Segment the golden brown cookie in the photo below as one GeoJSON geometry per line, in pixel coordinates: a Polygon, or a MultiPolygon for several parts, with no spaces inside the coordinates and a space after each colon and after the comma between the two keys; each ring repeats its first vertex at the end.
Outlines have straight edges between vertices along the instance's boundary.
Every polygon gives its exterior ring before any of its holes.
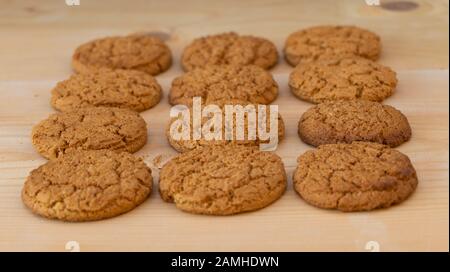
{"type": "Polygon", "coordinates": [[[101,68],[133,70],[138,70],[151,75],[156,75],[165,71],[169,68],[172,62],[172,58],[170,50],[166,44],[159,38],[149,35],[130,35],[128,36],[117,36],[98,39],[88,42],[78,47],[72,57],[72,66],[75,71],[79,73],[88,73],[101,68]]]}
{"type": "Polygon", "coordinates": [[[254,65],[243,66],[231,65],[208,65],[207,67],[195,69],[178,77],[173,80],[169,96],[169,102],[173,105],[180,104],[191,105],[193,97],[202,97],[202,103],[208,103],[211,101],[231,99],[236,99],[258,104],[268,104],[274,101],[278,94],[278,85],[270,73],[259,67],[254,65]]]}
{"type": "Polygon", "coordinates": [[[319,103],[332,100],[347,100],[360,99],[379,102],[392,95],[397,84],[396,73],[387,67],[367,59],[353,57],[340,59],[331,59],[297,66],[290,75],[289,84],[292,93],[300,99],[314,103],[319,103]]]}
{"type": "Polygon", "coordinates": [[[56,158],[64,154],[77,150],[91,150],[106,149],[120,151],[135,152],[144,146],[147,141],[147,133],[146,124],[143,118],[136,112],[126,109],[103,107],[92,107],[90,108],[84,108],[74,111],[53,114],[35,126],[32,132],[32,142],[34,146],[41,155],[49,159],[56,158]]]}
{"type": "Polygon", "coordinates": [[[352,26],[316,26],[292,33],[286,40],[284,50],[284,56],[288,63],[294,66],[320,60],[338,57],[357,56],[373,60],[377,60],[381,50],[381,44],[379,36],[374,33],[367,30],[352,26]]]}
{"type": "Polygon", "coordinates": [[[227,215],[251,211],[265,207],[281,197],[286,187],[286,176],[283,164],[279,156],[273,153],[260,151],[256,148],[229,145],[220,147],[206,147],[181,154],[172,159],[164,165],[160,173],[159,189],[162,197],[165,201],[174,202],[177,208],[192,213],[219,215],[227,215]]]}
{"type": "Polygon", "coordinates": [[[37,214],[49,218],[67,221],[87,221],[104,219],[116,216],[131,210],[147,199],[152,189],[152,178],[151,171],[141,159],[125,152],[119,153],[106,150],[96,150],[94,151],[78,151],[64,155],[57,159],[49,161],[31,172],[24,185],[22,192],[22,199],[25,205],[37,214]]]}
{"type": "Polygon", "coordinates": [[[375,102],[360,100],[353,100],[349,101],[334,101],[322,103],[311,108],[303,114],[298,124],[298,133],[301,139],[306,143],[314,146],[318,146],[323,144],[342,143],[350,143],[354,141],[362,141],[375,142],[395,147],[409,140],[411,136],[411,129],[407,119],[402,113],[393,107],[375,102]]]}
{"type": "Polygon", "coordinates": [[[69,79],[59,82],[52,91],[51,103],[54,108],[60,111],[65,111],[72,110],[84,107],[99,106],[104,106],[126,108],[137,111],[143,111],[156,105],[161,100],[161,87],[153,77],[144,73],[138,71],[116,70],[114,71],[102,69],[86,74],[78,74],[72,75],[69,79]]]}
{"type": "MultiPolygon", "coordinates": [[[[203,118],[201,123],[194,127],[193,120],[193,112],[192,107],[189,108],[190,116],[190,123],[185,125],[190,126],[190,140],[178,140],[173,137],[171,130],[171,128],[177,120],[181,120],[182,116],[171,118],[166,128],[166,136],[170,145],[179,152],[185,152],[206,146],[220,146],[234,144],[248,146],[259,146],[263,143],[268,143],[270,140],[262,140],[258,137],[258,133],[255,133],[255,139],[250,141],[248,132],[249,124],[253,124],[256,129],[255,131],[258,131],[258,105],[248,103],[243,101],[235,100],[219,100],[217,101],[212,101],[209,105],[213,104],[218,106],[222,112],[222,121],[221,140],[207,139],[202,135],[201,139],[195,140],[193,136],[195,130],[201,132],[203,126],[213,118],[213,114],[203,118]],[[250,123],[249,122],[248,114],[244,115],[243,129],[244,140],[236,140],[237,127],[236,116],[234,113],[233,118],[233,140],[225,140],[226,127],[225,126],[226,115],[225,110],[225,105],[242,106],[243,111],[248,106],[253,106],[255,110],[255,119],[250,119],[250,123]]],[[[278,114],[277,122],[278,136],[278,140],[277,144],[283,140],[285,135],[285,128],[283,120],[280,114],[278,114]]],[[[266,110],[266,131],[270,131],[270,109],[268,104],[266,110]]],[[[208,105],[202,105],[203,108],[208,105]]],[[[181,132],[180,128],[177,132],[181,132]]]]}
{"type": "Polygon", "coordinates": [[[207,65],[223,65],[227,64],[236,65],[248,65],[253,64],[266,69],[273,67],[278,62],[278,53],[274,44],[270,41],[266,39],[258,37],[246,35],[241,36],[233,32],[224,33],[197,38],[186,47],[183,52],[181,62],[182,66],[185,71],[189,71],[195,68],[203,67],[207,65]]]}
{"type": "Polygon", "coordinates": [[[400,203],[409,197],[417,187],[418,181],[416,172],[408,157],[396,150],[380,144],[367,142],[354,142],[350,144],[335,144],[323,145],[314,150],[308,151],[298,158],[298,165],[293,176],[294,188],[303,199],[310,204],[321,208],[336,209],[347,212],[372,210],[379,208],[385,208],[400,203]]]}

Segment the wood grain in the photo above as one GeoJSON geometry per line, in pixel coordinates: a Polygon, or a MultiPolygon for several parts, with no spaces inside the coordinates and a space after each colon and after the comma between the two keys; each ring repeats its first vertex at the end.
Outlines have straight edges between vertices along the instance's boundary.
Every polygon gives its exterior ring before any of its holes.
{"type": "Polygon", "coordinates": [[[366,242],[378,241],[381,251],[448,250],[449,209],[448,170],[449,153],[448,138],[449,106],[448,87],[448,4],[444,1],[416,1],[419,8],[406,12],[395,12],[367,6],[361,1],[300,1],[215,1],[214,5],[195,0],[187,7],[180,8],[177,1],[102,1],[82,1],[80,7],[66,7],[63,1],[49,1],[38,5],[36,1],[0,1],[0,59],[0,251],[12,250],[23,251],[33,250],[64,251],[66,242],[73,240],[79,242],[82,251],[98,250],[177,251],[229,250],[260,251],[305,251],[309,250],[330,251],[365,251],[366,242]],[[289,187],[284,196],[270,207],[256,212],[228,217],[200,216],[183,213],[170,204],[163,202],[155,189],[148,201],[128,214],[109,220],[86,223],[66,223],[44,219],[33,215],[21,204],[20,193],[24,181],[30,170],[45,162],[32,147],[29,136],[33,125],[54,111],[49,105],[50,91],[56,82],[70,76],[70,55],[78,44],[96,37],[140,31],[155,33],[165,38],[174,52],[176,61],[169,71],[157,77],[165,92],[164,99],[154,108],[142,113],[149,126],[149,142],[138,154],[153,168],[156,181],[158,177],[158,169],[152,162],[154,157],[161,154],[163,163],[176,153],[167,143],[163,131],[169,116],[167,93],[172,78],[180,73],[178,59],[180,51],[193,37],[228,30],[265,36],[275,42],[281,50],[286,35],[295,30],[309,25],[341,23],[361,25],[376,31],[383,39],[383,53],[381,62],[392,66],[398,73],[399,85],[396,93],[384,102],[398,108],[409,118],[413,131],[412,139],[398,148],[410,157],[418,173],[420,182],[417,191],[403,204],[385,210],[357,213],[345,213],[318,209],[310,206],[300,199],[292,189],[291,177],[298,155],[311,148],[300,141],[296,133],[299,116],[312,105],[298,100],[288,91],[287,78],[291,68],[283,61],[272,71],[280,86],[280,95],[276,102],[286,123],[286,138],[279,146],[277,153],[283,158],[289,178],[289,187]]]}
{"type": "MultiPolygon", "coordinates": [[[[123,2],[119,0],[101,1],[82,1],[80,6],[66,7],[64,0],[28,1],[14,1],[0,0],[0,54],[2,66],[6,68],[0,74],[0,80],[61,79],[71,73],[68,60],[76,46],[91,39],[109,35],[122,35],[128,33],[141,31],[159,34],[165,38],[174,52],[177,61],[182,48],[194,38],[202,35],[233,30],[241,33],[259,35],[273,40],[281,51],[285,38],[292,32],[305,27],[321,24],[353,24],[373,30],[382,37],[383,49],[380,61],[397,69],[431,69],[448,67],[448,36],[448,2],[444,0],[413,0],[419,4],[417,9],[401,12],[386,10],[380,7],[367,6],[363,0],[294,1],[259,0],[241,1],[237,0],[207,1],[189,1],[189,4],[181,4],[175,0],[153,1],[140,0],[123,2]]],[[[178,63],[162,76],[169,77],[179,73],[179,66],[178,63]]],[[[290,70],[289,66],[283,62],[275,68],[273,72],[286,72],[290,70]]]]}

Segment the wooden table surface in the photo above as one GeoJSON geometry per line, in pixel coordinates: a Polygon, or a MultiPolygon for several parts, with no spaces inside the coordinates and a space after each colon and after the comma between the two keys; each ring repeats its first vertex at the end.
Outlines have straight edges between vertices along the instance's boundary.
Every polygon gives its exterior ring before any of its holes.
{"type": "Polygon", "coordinates": [[[362,0],[338,1],[188,1],[93,1],[81,0],[79,6],[67,6],[64,0],[40,1],[0,1],[0,251],[66,251],[69,241],[76,241],[81,251],[129,251],[237,251],[367,251],[370,244],[382,251],[448,251],[449,247],[449,138],[448,1],[415,0],[400,5],[381,0],[381,6],[369,6],[362,0]],[[158,166],[153,164],[153,158],[161,154],[164,162],[177,153],[167,145],[163,129],[169,117],[167,92],[173,77],[180,74],[179,56],[183,47],[194,37],[230,30],[263,36],[274,41],[280,50],[287,35],[296,29],[321,24],[353,24],[373,30],[382,37],[383,50],[380,62],[390,66],[398,73],[399,84],[396,93],[384,102],[398,108],[408,117],[413,131],[412,139],[398,148],[410,157],[418,173],[419,183],[417,191],[404,203],[389,209],[357,213],[346,213],[318,209],[308,205],[298,197],[292,188],[291,178],[296,162],[296,157],[311,148],[300,141],[296,133],[298,118],[311,104],[297,100],[287,89],[287,76],[292,69],[283,60],[271,71],[280,85],[280,97],[276,100],[287,127],[287,136],[276,151],[283,159],[289,179],[289,189],[279,201],[261,211],[226,217],[192,215],[179,211],[171,204],[163,202],[155,189],[148,201],[129,213],[109,220],[85,223],[66,223],[42,218],[34,215],[23,206],[20,197],[21,188],[29,171],[46,162],[33,148],[30,139],[31,127],[54,111],[49,105],[50,91],[57,81],[67,78],[71,74],[70,57],[77,45],[94,38],[110,35],[146,32],[160,36],[167,42],[173,51],[175,61],[171,69],[157,78],[164,88],[165,96],[156,107],[142,113],[149,127],[149,143],[137,153],[153,168],[156,186],[158,177],[158,166]]]}

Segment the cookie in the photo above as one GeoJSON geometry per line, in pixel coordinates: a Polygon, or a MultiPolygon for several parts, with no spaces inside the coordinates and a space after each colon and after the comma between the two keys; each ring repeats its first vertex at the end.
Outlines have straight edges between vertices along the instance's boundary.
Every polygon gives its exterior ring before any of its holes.
{"type": "Polygon", "coordinates": [[[409,140],[411,136],[411,129],[407,119],[402,113],[393,107],[375,102],[360,100],[352,100],[350,101],[336,101],[326,102],[315,106],[306,111],[302,116],[298,124],[298,133],[301,139],[306,143],[314,146],[318,146],[323,144],[342,143],[350,143],[354,141],[362,141],[375,142],[395,147],[409,140]]]}
{"type": "Polygon", "coordinates": [[[396,150],[380,144],[367,142],[354,142],[350,144],[333,144],[323,145],[314,150],[308,151],[298,158],[298,164],[293,176],[294,188],[303,199],[310,204],[321,208],[334,209],[348,212],[357,211],[365,211],[392,206],[405,200],[414,192],[418,183],[416,172],[407,156],[396,150]]]}
{"type": "Polygon", "coordinates": [[[278,85],[270,73],[259,67],[254,65],[243,66],[231,65],[208,65],[207,67],[195,69],[178,77],[173,80],[169,96],[169,102],[173,105],[180,104],[191,105],[193,97],[201,97],[203,103],[224,99],[236,99],[258,104],[268,104],[275,100],[278,94],[278,85]]]}
{"type": "Polygon", "coordinates": [[[186,47],[183,52],[181,62],[182,66],[185,71],[189,71],[199,67],[203,67],[207,65],[248,65],[253,64],[266,69],[273,67],[278,62],[278,53],[274,44],[270,41],[266,39],[258,37],[246,35],[241,36],[233,32],[224,33],[197,38],[186,47]]]}
{"type": "Polygon", "coordinates": [[[152,178],[151,171],[142,160],[126,152],[118,153],[106,150],[96,150],[94,151],[78,151],[64,155],[57,159],[49,161],[31,172],[24,185],[22,192],[22,199],[25,205],[37,214],[49,218],[67,221],[87,221],[104,219],[116,216],[131,210],[146,200],[152,189],[152,178]]]}
{"type": "Polygon", "coordinates": [[[88,73],[96,70],[100,68],[134,70],[138,70],[146,73],[150,75],[156,75],[165,71],[171,66],[172,58],[170,50],[166,44],[160,39],[156,37],[148,35],[131,35],[127,36],[117,36],[98,39],[88,42],[78,47],[75,51],[72,58],[72,66],[75,71],[79,73],[88,73]]]}
{"type": "Polygon", "coordinates": [[[300,65],[319,60],[337,57],[357,56],[373,60],[377,60],[380,54],[381,48],[381,44],[379,36],[374,33],[364,29],[352,26],[316,26],[292,33],[286,40],[284,50],[284,55],[287,62],[293,66],[300,65]]]}
{"type": "Polygon", "coordinates": [[[332,100],[347,100],[360,99],[379,102],[392,95],[397,85],[396,73],[387,67],[367,59],[351,57],[350,58],[332,59],[297,66],[290,75],[289,84],[292,93],[300,99],[314,103],[319,103],[332,100]]]}
{"type": "MultiPolygon", "coordinates": [[[[201,132],[202,128],[213,117],[212,113],[210,116],[203,118],[201,123],[194,127],[193,120],[193,113],[192,106],[190,109],[190,123],[185,125],[190,126],[190,140],[178,140],[174,138],[171,132],[171,127],[180,117],[171,118],[166,128],[166,136],[170,145],[179,152],[186,152],[198,148],[209,146],[220,146],[234,144],[248,146],[259,146],[264,143],[268,143],[270,140],[261,140],[255,132],[255,140],[250,140],[248,136],[249,119],[247,113],[244,117],[243,129],[244,133],[244,140],[236,140],[236,134],[237,128],[236,115],[233,115],[233,140],[225,140],[225,134],[226,132],[224,119],[226,121],[225,105],[240,105],[244,108],[249,105],[254,107],[255,111],[255,127],[257,132],[258,126],[258,105],[250,104],[250,103],[237,100],[218,100],[211,103],[218,106],[222,112],[222,131],[221,135],[222,140],[218,140],[206,139],[203,134],[200,140],[193,139],[194,130],[201,132]]],[[[278,114],[277,122],[278,130],[278,143],[284,139],[285,132],[285,128],[283,120],[280,114],[278,114]]],[[[270,111],[269,106],[267,106],[266,117],[266,131],[270,131],[270,111]]],[[[177,131],[181,134],[181,129],[177,131]]],[[[252,120],[250,124],[254,124],[252,120]]]]}
{"type": "Polygon", "coordinates": [[[161,87],[153,77],[144,73],[137,71],[115,70],[116,71],[106,70],[100,70],[87,74],[78,74],[72,75],[69,79],[59,82],[52,91],[51,103],[54,108],[60,111],[67,111],[85,107],[98,106],[103,106],[125,108],[140,112],[148,109],[156,105],[160,101],[162,94],[161,87]]]}
{"type": "Polygon", "coordinates": [[[265,207],[281,197],[286,187],[286,176],[283,164],[279,156],[273,153],[260,151],[256,148],[229,145],[218,147],[206,147],[181,154],[175,157],[165,164],[160,173],[159,189],[162,198],[168,202],[174,202],[177,208],[190,213],[217,215],[228,215],[255,210],[265,207]]]}
{"type": "Polygon", "coordinates": [[[147,140],[147,133],[146,124],[143,118],[137,113],[130,110],[117,108],[99,107],[94,107],[90,108],[85,108],[74,111],[53,114],[35,126],[32,132],[32,142],[37,151],[46,158],[53,159],[75,150],[93,150],[106,149],[120,151],[135,152],[144,146],[147,140]]]}

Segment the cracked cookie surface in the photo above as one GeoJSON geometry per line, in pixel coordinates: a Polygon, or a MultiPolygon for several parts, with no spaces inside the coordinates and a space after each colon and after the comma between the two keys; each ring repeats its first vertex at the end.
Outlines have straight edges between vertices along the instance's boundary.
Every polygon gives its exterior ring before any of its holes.
{"type": "Polygon", "coordinates": [[[178,77],[173,80],[169,96],[169,100],[172,105],[180,104],[191,105],[193,97],[202,97],[202,102],[207,104],[211,101],[227,99],[236,99],[258,104],[268,104],[274,101],[278,94],[278,85],[270,73],[259,67],[254,65],[243,66],[231,65],[208,65],[207,67],[195,69],[178,77]]]}
{"type": "Polygon", "coordinates": [[[375,102],[360,100],[353,100],[349,101],[332,101],[319,104],[306,111],[302,116],[298,124],[298,133],[301,139],[306,143],[314,146],[318,146],[323,144],[342,143],[350,143],[354,141],[362,141],[375,142],[395,147],[409,140],[411,136],[411,129],[407,119],[402,113],[393,107],[375,102]]]}
{"type": "Polygon", "coordinates": [[[290,75],[289,80],[289,85],[292,93],[300,99],[314,103],[319,103],[332,100],[348,100],[359,99],[379,102],[392,95],[397,84],[396,73],[388,67],[366,59],[355,57],[338,59],[331,59],[297,66],[290,75]]]}
{"type": "Polygon", "coordinates": [[[142,160],[126,152],[118,153],[106,150],[97,150],[95,151],[77,151],[49,161],[31,172],[24,185],[22,192],[22,199],[25,205],[37,214],[49,218],[67,221],[87,221],[104,219],[116,216],[131,210],[146,200],[152,189],[152,178],[151,171],[142,160]]]}
{"type": "Polygon", "coordinates": [[[377,60],[381,50],[381,44],[379,36],[374,33],[364,29],[352,26],[316,26],[292,33],[286,40],[284,50],[284,55],[287,62],[293,66],[300,64],[302,65],[311,62],[323,59],[327,59],[336,57],[357,56],[373,60],[377,60]]]}
{"type": "Polygon", "coordinates": [[[335,144],[323,145],[314,150],[308,151],[297,159],[298,164],[293,176],[294,188],[303,199],[310,204],[321,208],[336,209],[347,212],[372,210],[379,208],[386,208],[404,201],[414,192],[418,183],[416,172],[408,157],[396,150],[380,144],[365,142],[355,142],[351,144],[335,144]]]}
{"type": "Polygon", "coordinates": [[[67,111],[85,107],[96,106],[103,106],[125,108],[141,112],[154,106],[161,100],[161,87],[153,77],[144,73],[138,71],[116,70],[113,71],[105,69],[101,69],[91,73],[85,74],[78,74],[72,75],[69,79],[59,82],[52,91],[51,103],[54,108],[60,111],[67,111]]]}
{"type": "Polygon", "coordinates": [[[256,210],[267,206],[279,198],[284,193],[286,186],[286,176],[283,164],[279,156],[273,153],[260,151],[256,148],[237,146],[225,146],[223,147],[207,147],[180,154],[164,165],[160,173],[159,189],[162,197],[165,201],[174,202],[177,208],[192,213],[219,215],[227,215],[256,210]]]}
{"type": "MultiPolygon", "coordinates": [[[[222,112],[221,123],[221,140],[208,139],[202,134],[200,139],[195,140],[193,136],[195,130],[201,133],[202,131],[202,127],[209,123],[214,118],[212,113],[206,117],[202,118],[202,122],[195,127],[193,123],[193,112],[192,107],[189,108],[190,122],[187,124],[183,124],[190,127],[190,140],[176,139],[173,135],[173,131],[171,131],[171,126],[176,122],[183,122],[180,116],[171,118],[166,128],[166,136],[171,146],[179,152],[185,152],[206,146],[220,146],[234,144],[248,146],[260,146],[260,144],[268,143],[270,140],[260,140],[258,132],[258,105],[254,105],[247,102],[232,99],[230,100],[223,100],[213,101],[213,104],[219,107],[222,112]],[[243,140],[236,140],[236,136],[237,126],[235,113],[233,119],[232,130],[233,140],[225,140],[226,127],[225,124],[226,116],[225,109],[225,105],[240,106],[245,110],[247,106],[253,106],[255,110],[255,122],[251,118],[249,123],[248,113],[244,115],[244,121],[242,126],[244,138],[243,140]],[[249,125],[254,125],[255,131],[255,139],[249,139],[249,132],[248,134],[249,125]]],[[[276,127],[278,134],[277,144],[284,139],[285,131],[284,121],[279,113],[278,115],[276,127]]],[[[270,109],[268,104],[266,110],[266,132],[270,130],[270,109]]],[[[179,129],[174,131],[180,133],[181,133],[181,129],[179,129]]]]}
{"type": "Polygon", "coordinates": [[[125,109],[104,107],[94,107],[90,108],[85,108],[74,111],[53,114],[35,126],[32,132],[32,142],[34,146],[41,155],[49,159],[56,158],[66,153],[72,152],[79,149],[86,150],[91,150],[106,149],[120,151],[135,152],[144,146],[147,141],[147,133],[146,124],[143,118],[137,113],[133,111],[125,109]]]}
{"type": "Polygon", "coordinates": [[[165,71],[169,68],[172,62],[171,52],[167,45],[160,39],[156,37],[148,35],[130,35],[128,36],[116,36],[103,38],[94,40],[81,45],[75,51],[72,58],[72,66],[75,71],[79,73],[88,73],[96,70],[100,68],[134,70],[138,70],[151,75],[156,75],[165,71]]]}
{"type": "Polygon", "coordinates": [[[278,53],[274,44],[270,41],[263,38],[247,35],[239,35],[233,32],[224,33],[197,38],[184,49],[181,60],[182,66],[185,71],[189,71],[199,67],[203,67],[207,65],[225,65],[227,64],[240,66],[253,64],[265,69],[273,67],[278,62],[278,53]]]}

